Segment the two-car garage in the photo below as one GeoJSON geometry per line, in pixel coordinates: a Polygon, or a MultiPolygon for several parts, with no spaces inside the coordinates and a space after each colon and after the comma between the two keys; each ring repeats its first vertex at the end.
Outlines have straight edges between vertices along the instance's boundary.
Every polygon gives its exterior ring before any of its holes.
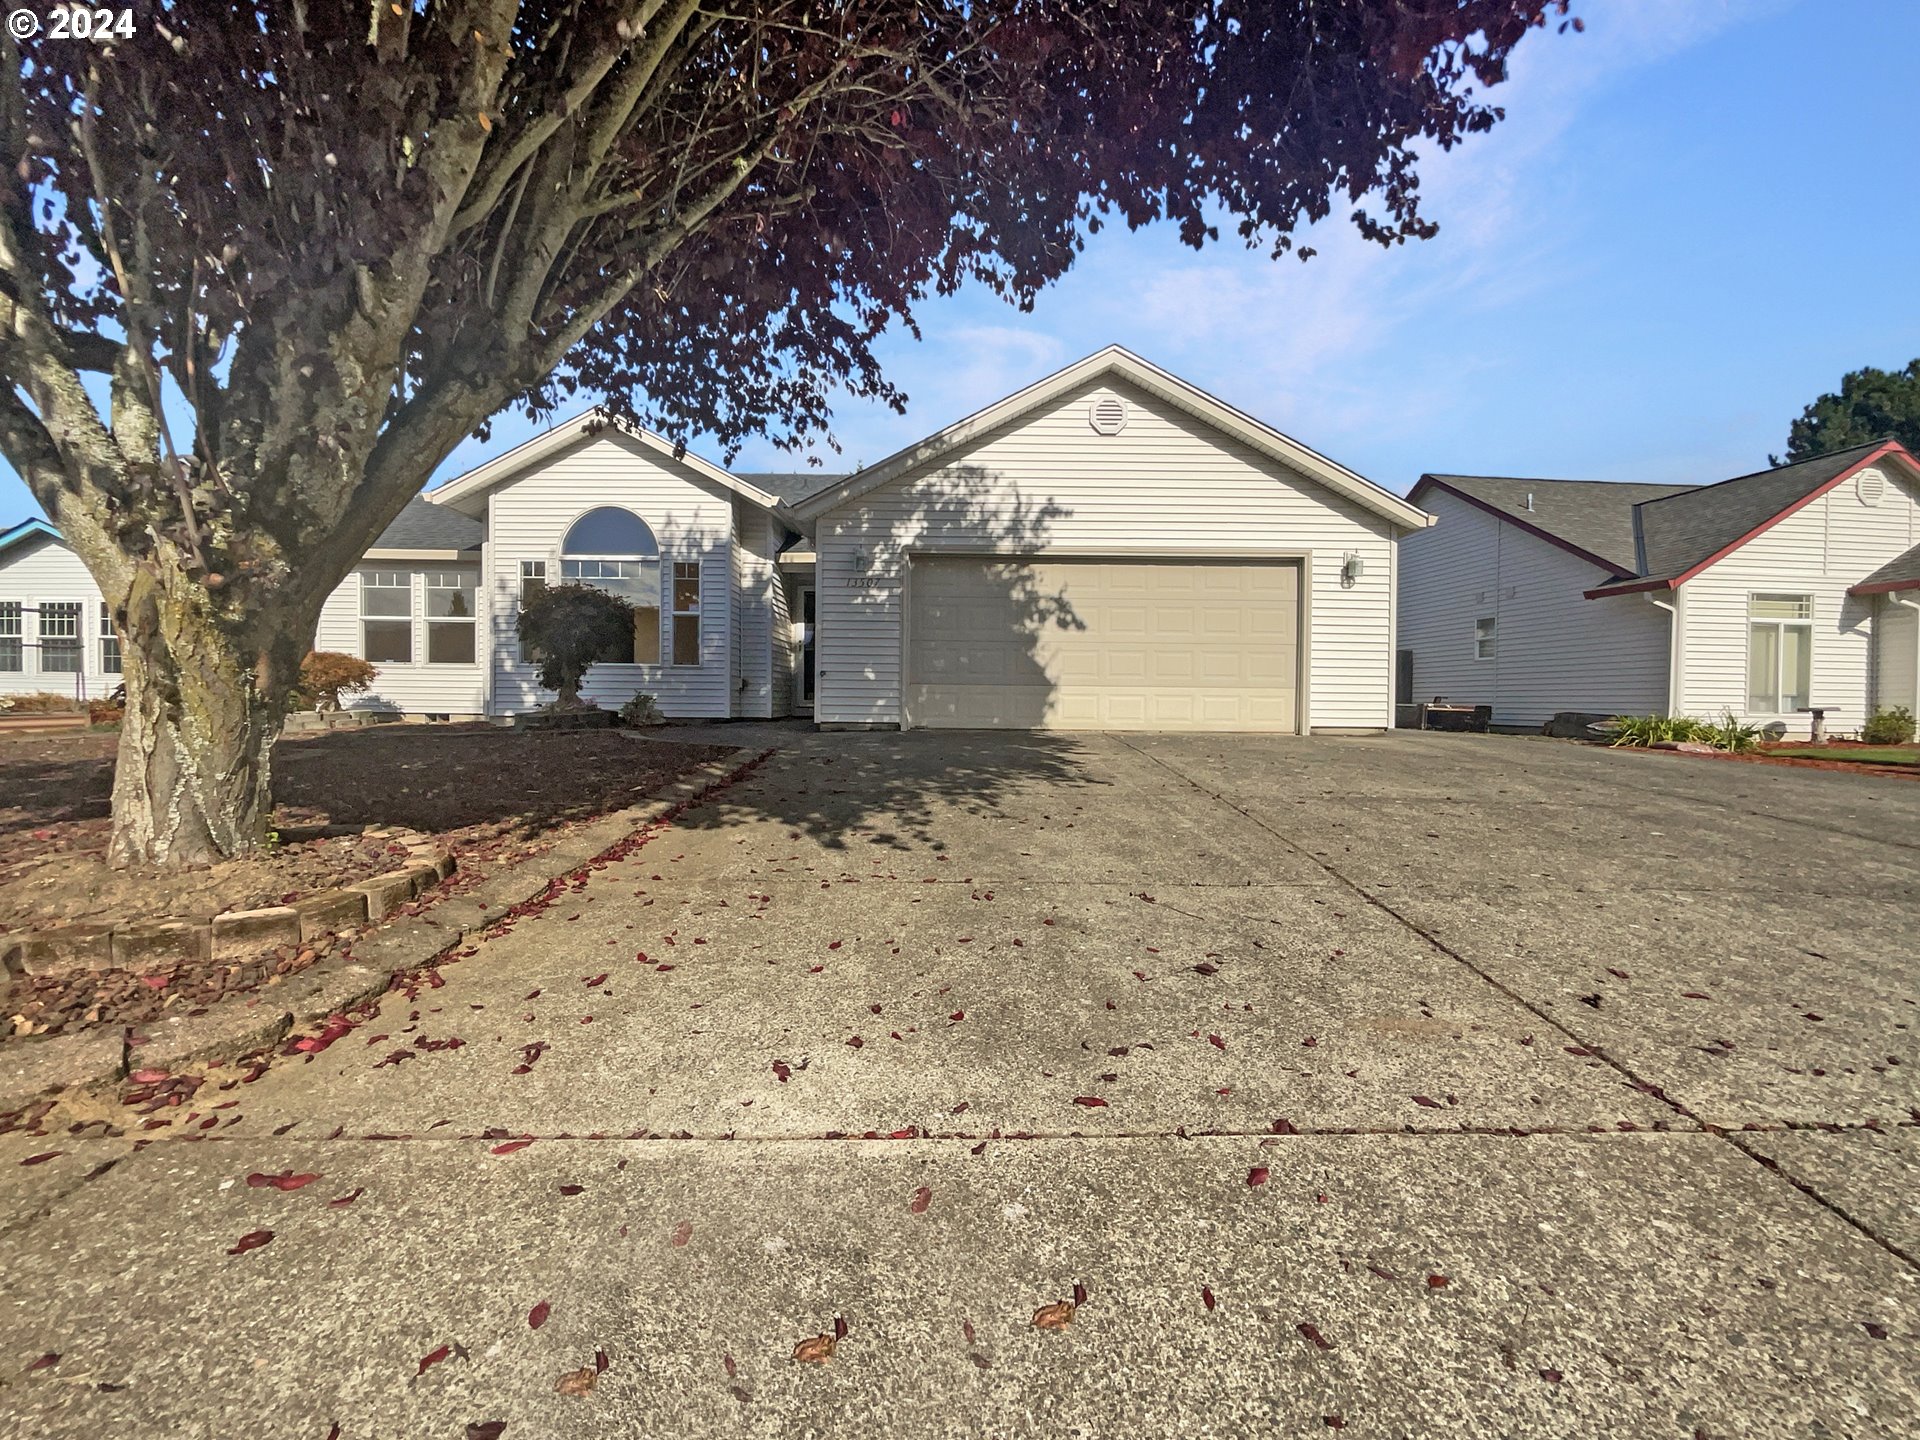
{"type": "Polygon", "coordinates": [[[824,727],[1304,732],[1385,729],[1393,723],[1394,558],[1399,535],[1430,522],[1415,506],[1116,346],[1068,368],[891,457],[806,496],[792,507],[817,552],[816,721],[824,727]]]}
{"type": "Polygon", "coordinates": [[[905,724],[914,727],[1146,730],[1297,731],[1300,727],[1300,564],[1294,560],[987,557],[917,554],[910,557],[906,585],[905,724]]]}

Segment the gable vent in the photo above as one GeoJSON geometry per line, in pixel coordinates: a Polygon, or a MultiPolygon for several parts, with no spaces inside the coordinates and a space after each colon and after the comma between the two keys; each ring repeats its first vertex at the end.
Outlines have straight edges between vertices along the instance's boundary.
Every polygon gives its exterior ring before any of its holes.
{"type": "Polygon", "coordinates": [[[1111,436],[1119,434],[1126,426],[1129,414],[1127,402],[1119,396],[1103,395],[1092,402],[1089,411],[1089,421],[1092,429],[1099,434],[1111,436]]]}
{"type": "Polygon", "coordinates": [[[1861,503],[1868,506],[1877,506],[1884,496],[1886,485],[1884,474],[1876,469],[1870,469],[1861,473],[1856,480],[1856,493],[1861,503]]]}

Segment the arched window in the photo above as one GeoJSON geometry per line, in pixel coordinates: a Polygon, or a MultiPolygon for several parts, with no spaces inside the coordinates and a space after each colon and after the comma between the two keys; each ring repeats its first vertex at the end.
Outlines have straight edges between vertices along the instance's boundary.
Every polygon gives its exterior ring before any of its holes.
{"type": "Polygon", "coordinates": [[[658,543],[646,523],[627,509],[608,506],[591,509],[574,522],[562,543],[561,576],[563,582],[590,585],[629,600],[635,607],[634,637],[631,655],[608,656],[606,660],[624,663],[657,664],[660,659],[661,634],[660,615],[661,575],[658,543]]]}

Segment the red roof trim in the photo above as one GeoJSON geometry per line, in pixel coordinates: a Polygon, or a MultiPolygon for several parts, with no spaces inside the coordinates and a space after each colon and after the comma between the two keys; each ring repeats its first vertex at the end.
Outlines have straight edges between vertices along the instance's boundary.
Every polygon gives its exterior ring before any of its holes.
{"type": "Polygon", "coordinates": [[[1909,579],[1860,584],[1850,587],[1847,594],[1864,597],[1920,589],[1920,578],[1909,579]]]}
{"type": "Polygon", "coordinates": [[[1852,465],[1736,540],[1674,577],[1672,584],[1676,587],[1693,578],[1709,567],[1837,487],[1862,469],[1891,453],[1896,453],[1910,465],[1915,465],[1913,457],[1895,441],[1888,441],[1857,461],[1852,465]]]}
{"type": "Polygon", "coordinates": [[[1418,504],[1418,497],[1426,486],[1437,488],[1568,553],[1612,574],[1621,573],[1618,565],[1520,518],[1511,513],[1448,484],[1428,473],[1422,476],[1407,497],[1409,503],[1418,504]]]}

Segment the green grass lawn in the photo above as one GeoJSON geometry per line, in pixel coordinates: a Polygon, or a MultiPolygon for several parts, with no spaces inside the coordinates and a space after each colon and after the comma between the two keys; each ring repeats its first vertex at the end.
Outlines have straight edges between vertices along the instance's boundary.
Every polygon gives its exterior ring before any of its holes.
{"type": "Polygon", "coordinates": [[[1809,746],[1769,748],[1767,754],[1784,757],[1817,759],[1851,763],[1920,766],[1920,748],[1909,747],[1809,746]]]}

